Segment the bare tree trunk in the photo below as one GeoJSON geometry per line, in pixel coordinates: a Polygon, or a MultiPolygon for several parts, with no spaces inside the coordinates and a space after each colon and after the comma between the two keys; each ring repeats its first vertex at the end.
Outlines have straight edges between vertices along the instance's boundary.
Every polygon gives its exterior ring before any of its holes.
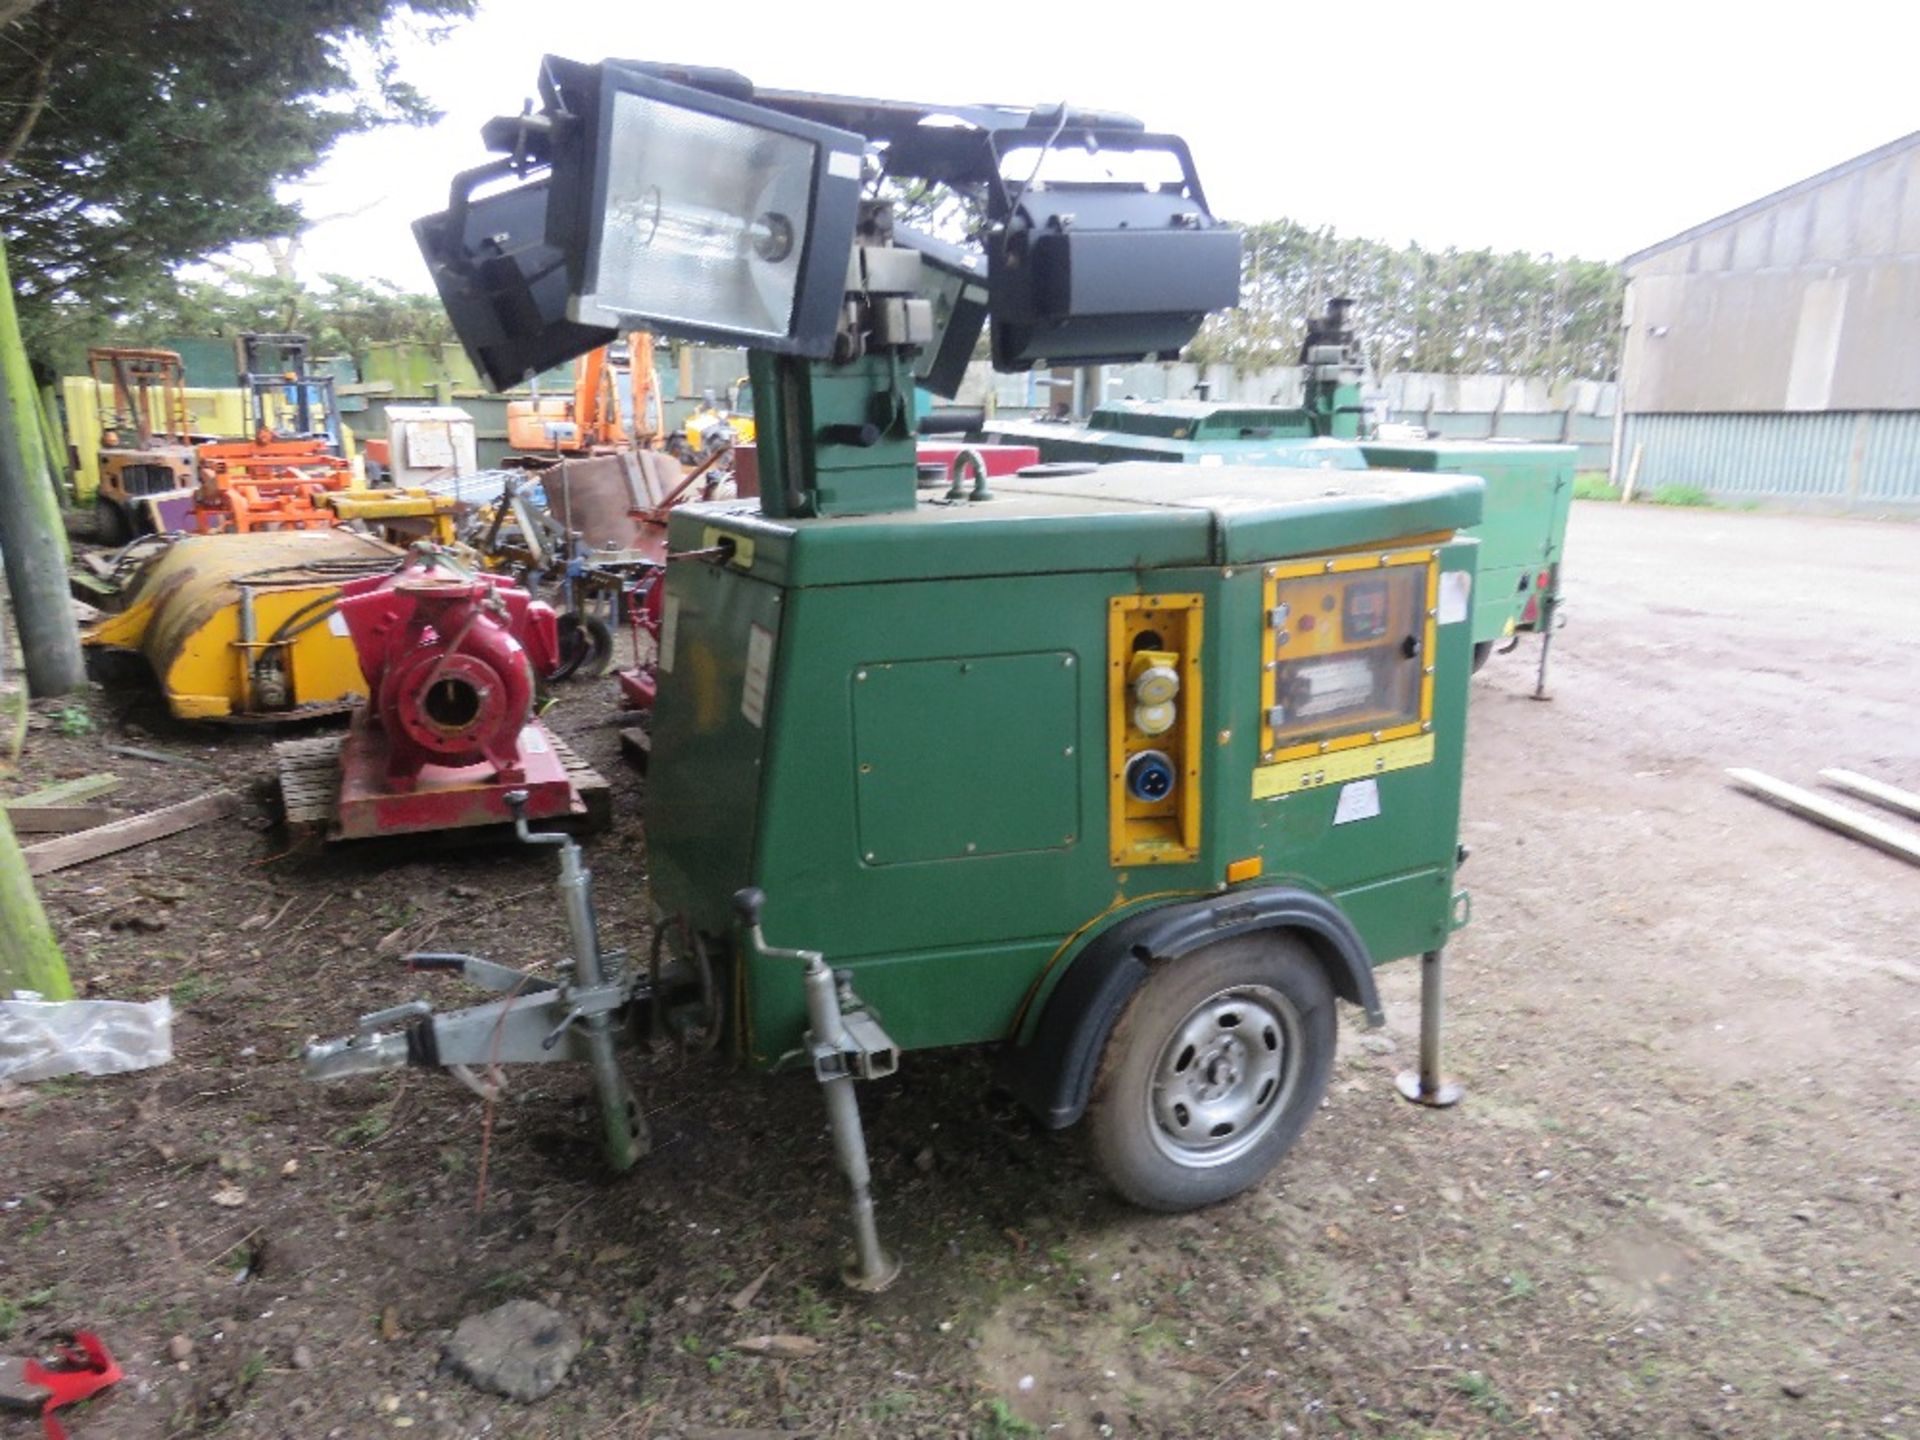
{"type": "Polygon", "coordinates": [[[19,334],[3,249],[0,245],[0,554],[25,656],[25,670],[30,692],[37,696],[63,695],[82,685],[85,675],[76,620],[67,591],[64,527],[49,474],[41,438],[37,396],[19,334]]]}
{"type": "Polygon", "coordinates": [[[52,932],[28,872],[27,862],[4,809],[0,806],[0,999],[19,989],[35,991],[48,1000],[72,999],[74,994],[66,962],[52,932]]]}

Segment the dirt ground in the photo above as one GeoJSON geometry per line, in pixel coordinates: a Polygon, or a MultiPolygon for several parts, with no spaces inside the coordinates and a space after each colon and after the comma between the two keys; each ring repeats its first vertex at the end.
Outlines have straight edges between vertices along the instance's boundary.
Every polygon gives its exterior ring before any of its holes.
{"type": "MultiPolygon", "coordinates": [[[[672,1053],[635,1061],[658,1147],[629,1177],[606,1179],[590,1145],[582,1079],[564,1068],[520,1077],[486,1134],[480,1101],[427,1072],[315,1088],[298,1078],[300,1045],[425,989],[397,969],[402,948],[468,947],[508,960],[560,951],[548,856],[511,851],[281,856],[264,799],[269,739],[174,725],[140,692],[95,693],[86,724],[45,705],[8,794],[111,767],[127,810],[248,781],[255,799],[237,819],[45,878],[42,892],[88,993],[176,1002],[175,1062],[137,1076],[41,1083],[0,1119],[0,1352],[24,1353],[58,1328],[97,1329],[127,1367],[126,1382],[76,1414],[74,1436],[749,1436],[1396,1437],[1920,1436],[1920,1175],[1920,871],[1729,790],[1722,767],[1751,764],[1801,784],[1837,764],[1920,790],[1920,526],[1581,504],[1569,540],[1570,625],[1556,641],[1550,705],[1531,702],[1533,641],[1475,681],[1466,828],[1475,920],[1450,949],[1449,1067],[1470,1089],[1458,1110],[1417,1112],[1392,1091],[1416,1044],[1417,966],[1383,970],[1389,1028],[1368,1036],[1349,1018],[1324,1114],[1264,1187],[1192,1217],[1150,1218],[1106,1197],[1073,1135],[1046,1134],[990,1091],[984,1056],[920,1055],[863,1094],[884,1231],[907,1262],[903,1282],[874,1301],[835,1288],[844,1208],[812,1082],[745,1078],[672,1053]],[[547,1300],[579,1323],[588,1345],[562,1388],[530,1407],[484,1395],[439,1369],[443,1341],[459,1319],[514,1295],[547,1300]],[[771,1333],[819,1343],[797,1359],[751,1355],[732,1342],[771,1333]],[[106,754],[109,742],[159,747],[203,762],[169,767],[106,754]]],[[[644,912],[638,778],[619,760],[608,686],[571,686],[549,719],[615,781],[616,826],[591,845],[605,933],[637,945],[644,912]]],[[[0,1440],[38,1433],[26,1417],[0,1420],[0,1440]]]]}

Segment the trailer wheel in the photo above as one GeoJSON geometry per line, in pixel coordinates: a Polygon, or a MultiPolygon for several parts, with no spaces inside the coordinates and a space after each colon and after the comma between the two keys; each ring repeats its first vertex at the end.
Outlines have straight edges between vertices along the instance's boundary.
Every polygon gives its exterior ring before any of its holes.
{"type": "Polygon", "coordinates": [[[1133,997],[1107,1041],[1093,1091],[1091,1135],[1096,1164],[1119,1195],[1150,1210],[1176,1212],[1198,1208],[1238,1194],[1264,1177],[1298,1138],[1318,1106],[1328,1080],[1336,1042],[1335,1002],[1325,972],[1301,940],[1269,932],[1226,940],[1156,970],[1133,997]]]}
{"type": "Polygon", "coordinates": [[[1472,673],[1477,674],[1485,666],[1492,654],[1494,646],[1492,640],[1482,640],[1474,643],[1472,654],[1472,673]]]}

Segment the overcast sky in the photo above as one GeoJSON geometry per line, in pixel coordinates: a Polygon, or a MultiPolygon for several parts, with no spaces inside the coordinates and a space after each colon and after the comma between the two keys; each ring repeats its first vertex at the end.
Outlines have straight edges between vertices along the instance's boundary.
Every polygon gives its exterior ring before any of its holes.
{"type": "Polygon", "coordinates": [[[1920,7],[1907,0],[1830,0],[1816,7],[1750,3],[1449,3],[1269,4],[1215,3],[893,4],[746,0],[663,7],[634,0],[483,0],[480,16],[440,45],[402,44],[406,76],[447,113],[437,126],[349,138],[296,195],[312,217],[338,216],[309,233],[306,267],[430,288],[407,225],[442,205],[451,173],[482,158],[477,127],[531,95],[541,53],[730,65],[764,86],[893,98],[1024,103],[1060,100],[1127,111],[1188,139],[1214,211],[1235,220],[1291,219],[1396,243],[1529,250],[1611,260],[1920,127],[1912,72],[1920,47],[1920,7]]]}

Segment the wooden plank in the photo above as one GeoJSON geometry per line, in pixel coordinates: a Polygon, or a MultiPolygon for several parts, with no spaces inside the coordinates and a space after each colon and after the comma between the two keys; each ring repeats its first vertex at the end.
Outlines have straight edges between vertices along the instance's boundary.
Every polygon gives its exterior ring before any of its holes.
{"type": "Polygon", "coordinates": [[[1821,778],[1836,787],[1845,790],[1912,818],[1920,819],[1920,795],[1880,781],[1841,768],[1828,768],[1820,771],[1821,778]]]}
{"type": "Polygon", "coordinates": [[[5,808],[9,822],[17,834],[67,834],[107,824],[114,818],[109,807],[93,805],[27,805],[20,802],[8,802],[5,808]]]}
{"type": "Polygon", "coordinates": [[[30,873],[36,877],[163,838],[233,812],[238,806],[238,797],[230,792],[216,791],[168,807],[25,847],[30,873]]]}
{"type": "Polygon", "coordinates": [[[210,763],[198,757],[125,745],[114,744],[104,747],[111,753],[161,764],[182,765],[204,768],[210,763]]]}
{"type": "Polygon", "coordinates": [[[111,792],[122,783],[117,775],[103,772],[81,777],[52,785],[7,802],[8,807],[30,805],[51,806],[76,804],[111,792]]]}
{"type": "Polygon", "coordinates": [[[1645,447],[1643,442],[1636,442],[1625,477],[1620,497],[1621,503],[1631,503],[1635,491],[1645,447]]]}
{"type": "Polygon", "coordinates": [[[1796,814],[1916,864],[1920,864],[1920,835],[1889,824],[1863,812],[1837,804],[1813,792],[1787,784],[1755,770],[1731,767],[1727,772],[1736,785],[1796,814]]]}

